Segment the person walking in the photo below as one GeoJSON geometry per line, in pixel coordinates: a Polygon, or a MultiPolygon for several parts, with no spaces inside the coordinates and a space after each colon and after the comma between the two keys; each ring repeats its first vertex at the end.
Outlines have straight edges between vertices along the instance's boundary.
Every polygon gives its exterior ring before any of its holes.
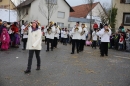
{"type": "Polygon", "coordinates": [[[56,25],[56,23],[54,24],[55,28],[54,41],[54,48],[57,48],[58,40],[59,35],[60,31],[59,26],[56,25]]]}
{"type": "Polygon", "coordinates": [[[49,43],[51,43],[51,51],[53,51],[54,41],[55,29],[54,22],[51,21],[45,32],[46,33],[48,34],[46,35],[47,41],[47,48],[46,52],[49,52],[49,43]]]}
{"type": "Polygon", "coordinates": [[[97,30],[95,28],[92,34],[92,41],[93,39],[92,45],[92,49],[94,46],[96,50],[97,38],[97,30]]]}
{"type": "Polygon", "coordinates": [[[76,24],[74,28],[73,27],[71,34],[72,32],[73,37],[72,38],[72,50],[71,54],[74,54],[75,50],[75,45],[77,49],[77,53],[79,53],[79,44],[81,36],[80,35],[82,31],[82,29],[79,24],[79,22],[76,22],[76,24]]]}
{"type": "Polygon", "coordinates": [[[37,66],[36,70],[40,70],[41,61],[40,58],[40,52],[42,48],[41,43],[42,45],[42,33],[40,28],[38,28],[38,24],[35,20],[33,23],[32,21],[32,27],[31,25],[28,29],[28,38],[27,45],[26,49],[29,50],[29,54],[28,61],[27,70],[23,72],[25,72],[25,74],[26,74],[31,72],[31,68],[33,56],[33,55],[35,51],[37,62],[37,66]]]}
{"type": "Polygon", "coordinates": [[[26,26],[23,30],[23,49],[21,50],[26,50],[26,46],[28,37],[28,30],[27,30],[29,26],[30,25],[26,25],[26,26]]]}
{"type": "Polygon", "coordinates": [[[99,32],[100,37],[101,35],[101,57],[104,57],[104,53],[107,57],[108,55],[108,43],[110,42],[111,30],[112,29],[109,29],[107,24],[105,24],[103,30],[102,28],[99,32]]]}
{"type": "Polygon", "coordinates": [[[88,34],[87,26],[84,25],[86,24],[82,24],[82,32],[80,33],[81,37],[79,50],[80,52],[84,51],[84,48],[86,37],[88,34]]]}

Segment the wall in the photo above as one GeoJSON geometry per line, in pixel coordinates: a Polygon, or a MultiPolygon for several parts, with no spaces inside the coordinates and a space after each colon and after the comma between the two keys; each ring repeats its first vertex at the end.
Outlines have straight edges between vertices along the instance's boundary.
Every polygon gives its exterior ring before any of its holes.
{"type": "MultiPolygon", "coordinates": [[[[68,21],[70,9],[68,5],[62,0],[58,0],[58,8],[57,9],[53,14],[50,20],[51,21],[53,21],[57,23],[57,22],[61,22],[64,23],[65,28],[66,27],[68,27],[68,21]],[[58,11],[65,12],[65,18],[64,19],[60,18],[57,18],[57,15],[58,11]]],[[[39,20],[41,23],[41,25],[45,25],[44,26],[48,24],[48,22],[46,18],[45,19],[45,15],[44,17],[39,10],[40,1],[42,0],[38,0],[34,1],[31,5],[30,16],[29,18],[33,18],[33,20],[39,20]]],[[[46,12],[47,13],[48,12],[47,9],[45,1],[42,5],[44,9],[46,12]]]]}
{"type": "MultiPolygon", "coordinates": [[[[130,4],[124,4],[120,3],[120,0],[113,0],[113,7],[114,5],[118,8],[116,19],[117,20],[116,23],[116,29],[118,29],[121,24],[123,20],[123,12],[130,12],[130,4]],[[115,5],[115,4],[116,4],[117,5],[115,5]]],[[[130,30],[130,26],[125,26],[125,29],[129,28],[130,30]]]]}
{"type": "MultiPolygon", "coordinates": [[[[3,8],[5,9],[9,9],[9,0],[2,0],[2,2],[0,2],[0,8],[4,7],[2,5],[6,6],[3,8]]],[[[10,9],[14,9],[15,8],[14,4],[10,1],[10,9]]]]}
{"type": "MultiPolygon", "coordinates": [[[[92,10],[92,15],[93,17],[92,18],[96,20],[94,21],[98,24],[100,24],[102,22],[101,19],[102,17],[100,16],[105,16],[107,19],[107,16],[102,7],[100,3],[98,3],[92,10]]],[[[90,14],[89,16],[88,14],[86,18],[90,18],[90,14]]]]}

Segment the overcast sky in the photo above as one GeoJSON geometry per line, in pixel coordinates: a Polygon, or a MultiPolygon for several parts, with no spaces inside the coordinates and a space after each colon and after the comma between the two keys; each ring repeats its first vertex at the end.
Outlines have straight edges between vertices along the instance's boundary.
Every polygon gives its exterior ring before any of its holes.
{"type": "MultiPolygon", "coordinates": [[[[75,6],[78,5],[86,3],[84,2],[89,0],[87,0],[66,0],[71,6],[75,6]]],[[[104,0],[93,0],[96,2],[100,2],[102,5],[104,2],[107,7],[111,5],[111,0],[106,0],[108,1],[104,0]]],[[[20,0],[12,0],[15,4],[20,0]]]]}
{"type": "MultiPolygon", "coordinates": [[[[72,6],[76,6],[77,5],[84,4],[85,1],[89,1],[87,0],[65,0],[72,6]]],[[[96,2],[100,2],[102,5],[104,3],[108,5],[108,3],[110,7],[111,3],[111,0],[93,0],[96,2]]]]}

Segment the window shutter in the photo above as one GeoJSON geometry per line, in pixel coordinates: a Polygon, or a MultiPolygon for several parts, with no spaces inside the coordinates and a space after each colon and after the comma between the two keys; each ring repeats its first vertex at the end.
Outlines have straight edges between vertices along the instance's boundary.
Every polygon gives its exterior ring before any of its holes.
{"type": "Polygon", "coordinates": [[[127,1],[125,0],[120,0],[120,3],[125,3],[127,1]]]}

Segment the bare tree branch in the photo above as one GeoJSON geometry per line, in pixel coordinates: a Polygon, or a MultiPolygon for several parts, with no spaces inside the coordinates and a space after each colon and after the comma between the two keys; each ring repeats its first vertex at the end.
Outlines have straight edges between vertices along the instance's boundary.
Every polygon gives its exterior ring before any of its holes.
{"type": "Polygon", "coordinates": [[[48,21],[48,23],[53,14],[57,9],[58,7],[58,3],[54,1],[56,0],[48,0],[50,1],[46,0],[41,0],[39,4],[39,10],[41,13],[48,21]],[[48,12],[45,12],[47,11],[43,8],[46,8],[42,6],[46,6],[48,12]]]}

